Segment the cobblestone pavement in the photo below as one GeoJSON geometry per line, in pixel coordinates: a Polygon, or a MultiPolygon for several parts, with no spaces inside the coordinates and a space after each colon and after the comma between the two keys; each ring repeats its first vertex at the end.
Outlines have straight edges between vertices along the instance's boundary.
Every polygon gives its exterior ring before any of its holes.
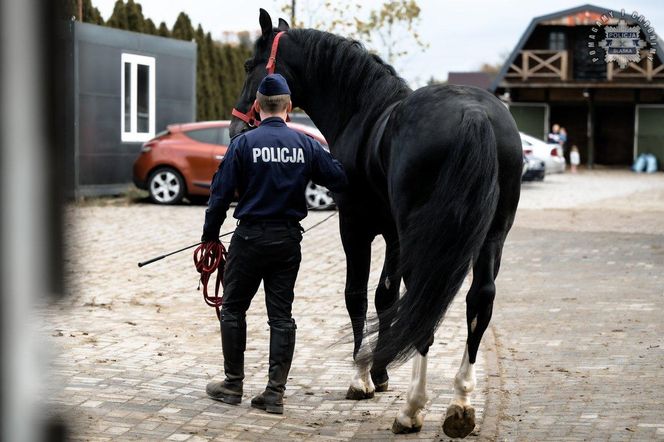
{"type": "Polygon", "coordinates": [[[550,210],[527,210],[548,207],[531,192],[532,185],[525,185],[523,205],[504,254],[492,327],[496,339],[502,396],[490,394],[487,410],[500,400],[500,416],[496,438],[503,440],[664,440],[664,413],[662,409],[664,394],[664,325],[662,318],[664,307],[664,176],[636,177],[628,173],[605,172],[575,176],[558,176],[549,182],[535,184],[538,190],[572,195],[567,201],[559,194],[550,210]],[[545,191],[543,184],[554,184],[545,191]]]}
{"type": "MultiPolygon", "coordinates": [[[[249,397],[263,389],[267,378],[268,330],[261,290],[248,313],[249,332],[244,403],[234,408],[205,398],[205,383],[223,376],[218,324],[213,310],[203,304],[189,253],[180,254],[142,269],[135,267],[138,261],[196,241],[201,232],[203,206],[159,207],[144,203],[124,205],[120,199],[68,207],[70,253],[66,263],[71,295],[67,301],[42,313],[48,346],[53,354],[53,410],[61,410],[73,425],[74,436],[86,440],[300,440],[393,439],[389,427],[404,398],[410,376],[410,363],[391,372],[390,390],[368,401],[354,402],[343,399],[352,371],[349,323],[342,298],[345,268],[335,217],[304,236],[303,262],[296,288],[294,315],[298,323],[298,341],[287,392],[285,414],[277,417],[249,408],[249,397]]],[[[547,177],[544,183],[525,184],[517,222],[505,248],[492,326],[485,336],[478,361],[478,386],[474,398],[479,424],[470,440],[650,440],[664,437],[664,415],[662,411],[664,354],[662,311],[664,252],[664,177],[614,172],[588,172],[547,177]]],[[[450,310],[430,352],[428,381],[429,399],[422,433],[394,439],[444,440],[440,424],[452,392],[452,380],[463,351],[465,332],[463,295],[459,296],[450,310]]],[[[381,240],[375,243],[371,282],[377,281],[384,247],[381,240]]],[[[306,226],[324,218],[327,213],[313,213],[303,222],[306,226]]],[[[221,231],[232,230],[232,222],[227,222],[221,231]]]]}

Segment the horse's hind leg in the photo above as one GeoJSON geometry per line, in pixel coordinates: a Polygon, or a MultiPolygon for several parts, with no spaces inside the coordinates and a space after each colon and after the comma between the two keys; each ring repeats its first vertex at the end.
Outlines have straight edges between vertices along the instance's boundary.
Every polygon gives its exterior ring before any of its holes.
{"type": "Polygon", "coordinates": [[[413,365],[410,385],[407,393],[406,402],[399,411],[393,423],[392,432],[396,434],[412,433],[421,431],[423,423],[423,418],[421,411],[424,407],[428,399],[426,392],[427,356],[419,353],[413,358],[413,365]]]}
{"type": "MultiPolygon", "coordinates": [[[[376,349],[380,348],[393,318],[388,317],[389,311],[398,298],[401,278],[398,274],[399,256],[399,247],[397,234],[384,234],[386,245],[385,259],[379,282],[375,294],[375,306],[379,321],[379,334],[376,349]]],[[[380,367],[375,365],[371,369],[371,377],[374,384],[376,392],[383,392],[387,390],[389,377],[385,366],[380,367]]]]}
{"type": "Polygon", "coordinates": [[[495,281],[498,271],[504,239],[504,234],[497,239],[487,238],[481,250],[473,269],[473,281],[466,298],[468,337],[463,359],[454,381],[454,396],[447,410],[446,417],[443,424],[443,430],[448,437],[461,438],[468,436],[473,430],[475,426],[475,411],[470,402],[470,396],[476,386],[475,365],[478,350],[481,339],[490,322],[495,294],[495,281]]]}
{"type": "Polygon", "coordinates": [[[413,359],[413,365],[410,385],[407,393],[406,402],[401,408],[396,417],[393,423],[392,432],[396,434],[404,434],[418,432],[421,430],[423,423],[423,417],[421,411],[424,407],[428,399],[426,392],[427,358],[428,350],[433,343],[433,334],[429,342],[425,348],[418,349],[418,352],[413,359]]]}

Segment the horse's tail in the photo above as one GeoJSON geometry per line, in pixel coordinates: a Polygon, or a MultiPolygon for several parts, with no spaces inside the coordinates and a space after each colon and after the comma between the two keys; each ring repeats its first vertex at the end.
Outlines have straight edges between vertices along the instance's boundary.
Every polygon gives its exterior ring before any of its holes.
{"type": "MultiPolygon", "coordinates": [[[[374,349],[373,360],[377,366],[386,366],[392,362],[402,362],[408,359],[415,350],[427,350],[435,331],[463,282],[485,239],[495,213],[499,194],[497,179],[498,169],[495,133],[486,114],[482,109],[466,109],[462,117],[457,135],[445,150],[442,160],[422,170],[436,171],[429,182],[434,183],[431,195],[422,199],[422,189],[408,188],[409,192],[419,192],[418,200],[403,214],[397,206],[395,214],[400,230],[400,266],[407,291],[381,319],[392,325],[374,349]]],[[[378,332],[378,324],[369,327],[369,335],[378,332]]],[[[370,356],[365,353],[364,362],[368,362],[370,356]]],[[[402,191],[408,186],[404,181],[402,191]]]]}

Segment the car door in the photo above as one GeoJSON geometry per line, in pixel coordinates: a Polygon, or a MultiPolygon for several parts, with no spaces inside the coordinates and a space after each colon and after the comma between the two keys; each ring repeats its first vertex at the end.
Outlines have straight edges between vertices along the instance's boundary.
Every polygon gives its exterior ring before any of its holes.
{"type": "Polygon", "coordinates": [[[208,127],[199,129],[193,129],[185,131],[185,135],[193,141],[193,145],[188,160],[190,167],[190,171],[191,181],[194,186],[200,189],[209,188],[213,175],[216,170],[216,165],[212,158],[214,153],[214,149],[218,147],[220,132],[219,127],[208,127]]]}

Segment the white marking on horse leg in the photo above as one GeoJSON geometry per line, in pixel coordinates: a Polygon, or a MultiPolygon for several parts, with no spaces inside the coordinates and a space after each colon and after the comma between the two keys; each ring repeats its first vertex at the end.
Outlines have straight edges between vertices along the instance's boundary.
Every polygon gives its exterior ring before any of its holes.
{"type": "Polygon", "coordinates": [[[351,386],[355,389],[363,391],[366,393],[370,393],[375,391],[375,387],[371,378],[370,373],[370,369],[371,365],[364,367],[360,366],[356,366],[356,370],[354,375],[351,381],[351,386]]]}
{"type": "Polygon", "coordinates": [[[454,380],[454,387],[455,393],[450,405],[456,404],[462,407],[470,407],[470,395],[474,390],[476,385],[475,366],[469,362],[468,347],[466,346],[462,362],[454,380]]]}
{"type": "Polygon", "coordinates": [[[477,316],[475,316],[472,320],[470,325],[470,329],[471,333],[475,331],[477,324],[477,316]]]}
{"type": "MultiPolygon", "coordinates": [[[[371,363],[370,363],[365,366],[357,366],[356,371],[351,382],[351,387],[365,392],[366,393],[372,393],[375,391],[375,387],[370,375],[371,363]]],[[[357,354],[357,358],[367,357],[369,354],[373,353],[373,350],[369,344],[363,339],[357,354]]],[[[365,321],[363,333],[365,337],[367,334],[367,325],[365,321]]]]}
{"type": "Polygon", "coordinates": [[[363,371],[365,370],[361,367],[357,366],[354,374],[350,384],[352,388],[366,392],[366,385],[364,381],[365,377],[363,371]]]}
{"type": "Polygon", "coordinates": [[[427,357],[418,353],[414,358],[410,385],[408,390],[406,402],[397,415],[396,420],[403,426],[408,428],[417,427],[421,427],[423,422],[423,418],[420,412],[424,407],[428,399],[426,392],[427,357]]]}

